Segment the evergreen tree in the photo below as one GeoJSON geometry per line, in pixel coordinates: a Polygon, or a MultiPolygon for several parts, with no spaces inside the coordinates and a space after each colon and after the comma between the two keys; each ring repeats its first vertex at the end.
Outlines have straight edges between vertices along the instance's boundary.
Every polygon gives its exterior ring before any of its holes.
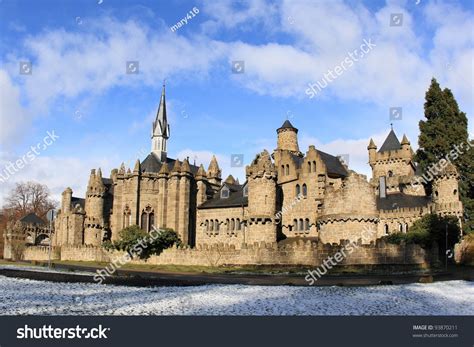
{"type": "Polygon", "coordinates": [[[419,149],[416,154],[416,160],[424,173],[431,164],[438,163],[441,158],[449,158],[449,153],[458,146],[463,144],[462,153],[458,158],[452,158],[452,162],[457,168],[461,177],[460,186],[460,194],[465,210],[465,215],[464,230],[467,232],[474,232],[474,149],[469,146],[468,121],[465,113],[460,111],[457,103],[451,91],[447,88],[442,90],[434,77],[426,94],[426,101],[424,107],[426,120],[420,121],[419,149]]]}

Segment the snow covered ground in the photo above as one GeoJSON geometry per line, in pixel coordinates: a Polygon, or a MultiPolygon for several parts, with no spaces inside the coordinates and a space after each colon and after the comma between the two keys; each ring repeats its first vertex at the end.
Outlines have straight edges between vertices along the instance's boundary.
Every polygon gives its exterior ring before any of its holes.
{"type": "Polygon", "coordinates": [[[7,315],[154,315],[474,315],[474,282],[461,281],[439,282],[428,284],[413,284],[397,286],[357,287],[302,287],[280,286],[273,287],[238,285],[212,285],[189,287],[164,287],[144,288],[78,283],[56,283],[4,277],[0,275],[0,315],[7,315]]]}

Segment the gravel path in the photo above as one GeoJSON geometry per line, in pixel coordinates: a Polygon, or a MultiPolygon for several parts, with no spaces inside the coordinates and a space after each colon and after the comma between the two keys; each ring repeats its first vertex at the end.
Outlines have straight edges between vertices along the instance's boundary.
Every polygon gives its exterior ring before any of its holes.
{"type": "Polygon", "coordinates": [[[427,284],[414,284],[395,286],[357,287],[301,287],[279,286],[274,287],[235,285],[210,285],[191,287],[160,287],[144,288],[117,286],[109,286],[84,283],[56,283],[4,277],[0,275],[0,314],[5,315],[182,315],[474,315],[474,282],[460,281],[438,282],[427,284]]]}

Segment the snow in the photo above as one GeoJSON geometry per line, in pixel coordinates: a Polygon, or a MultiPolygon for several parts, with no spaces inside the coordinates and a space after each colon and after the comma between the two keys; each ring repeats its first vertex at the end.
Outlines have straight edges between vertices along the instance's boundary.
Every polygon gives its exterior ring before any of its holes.
{"type": "Polygon", "coordinates": [[[157,287],[145,288],[104,285],[88,283],[57,283],[4,277],[0,275],[0,315],[176,315],[474,315],[474,283],[465,281],[436,282],[429,284],[414,284],[395,286],[353,287],[304,287],[282,286],[213,285],[186,287],[157,287]]]}
{"type": "Polygon", "coordinates": [[[73,271],[66,269],[57,269],[39,266],[22,266],[6,264],[7,265],[0,265],[0,270],[5,269],[18,270],[25,271],[38,272],[51,273],[66,274],[70,274],[72,273],[76,275],[93,276],[97,273],[89,271],[81,271],[77,270],[73,271]]]}

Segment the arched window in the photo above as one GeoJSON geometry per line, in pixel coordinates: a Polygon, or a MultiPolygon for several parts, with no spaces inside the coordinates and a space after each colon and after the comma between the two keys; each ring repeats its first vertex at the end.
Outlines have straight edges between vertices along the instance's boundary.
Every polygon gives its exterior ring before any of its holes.
{"type": "Polygon", "coordinates": [[[300,186],[298,183],[296,186],[296,196],[300,195],[301,191],[300,186]]]}
{"type": "Polygon", "coordinates": [[[435,196],[438,197],[439,195],[438,191],[435,191],[435,196]]]}
{"type": "Polygon", "coordinates": [[[244,197],[248,196],[248,185],[247,183],[244,187],[243,192],[243,196],[246,196],[244,197]]]}
{"type": "Polygon", "coordinates": [[[289,175],[289,166],[287,163],[286,167],[286,171],[285,174],[288,175],[289,175]]]}
{"type": "Polygon", "coordinates": [[[240,219],[237,219],[236,222],[236,228],[237,230],[241,230],[241,224],[240,219]]]}
{"type": "Polygon", "coordinates": [[[389,231],[389,228],[387,224],[385,224],[384,227],[384,235],[388,235],[389,231]]]}
{"type": "Polygon", "coordinates": [[[313,161],[312,164],[312,171],[315,172],[316,172],[316,161],[313,161]]]}
{"type": "Polygon", "coordinates": [[[299,222],[299,229],[297,230],[302,231],[304,230],[304,228],[303,219],[300,219],[299,222]]]}
{"type": "Polygon", "coordinates": [[[285,174],[285,166],[283,165],[281,165],[281,175],[284,176],[285,174]]]}
{"type": "Polygon", "coordinates": [[[311,166],[311,162],[308,162],[308,172],[311,173],[312,171],[311,166]]]}
{"type": "Polygon", "coordinates": [[[218,232],[219,230],[219,221],[217,220],[215,220],[215,231],[218,232]]]}
{"type": "Polygon", "coordinates": [[[209,231],[209,222],[207,219],[205,222],[205,227],[206,231],[209,231]]]}
{"type": "Polygon", "coordinates": [[[147,223],[147,214],[144,212],[142,212],[141,219],[141,229],[145,231],[149,230],[146,228],[148,228],[147,223]]]}
{"type": "Polygon", "coordinates": [[[228,198],[229,196],[229,191],[230,193],[229,189],[225,186],[224,186],[221,191],[221,198],[228,198]]]}
{"type": "Polygon", "coordinates": [[[305,230],[308,231],[310,230],[310,222],[308,218],[306,218],[305,221],[305,230]]]}
{"type": "Polygon", "coordinates": [[[125,228],[129,226],[130,226],[131,217],[131,213],[130,209],[127,204],[124,209],[123,222],[123,227],[125,228]]]}
{"type": "Polygon", "coordinates": [[[210,222],[210,227],[209,231],[214,231],[214,220],[211,219],[210,222]]]}
{"type": "Polygon", "coordinates": [[[399,223],[399,232],[402,233],[403,231],[403,224],[401,223],[399,223]]]}
{"type": "Polygon", "coordinates": [[[153,212],[149,214],[148,231],[149,232],[154,229],[153,228],[155,223],[154,218],[154,214],[153,212]]]}
{"type": "Polygon", "coordinates": [[[226,219],[227,231],[230,231],[230,220],[228,219],[226,219]]]}
{"type": "Polygon", "coordinates": [[[391,171],[388,171],[388,177],[393,177],[393,171],[389,170],[391,171]]]}
{"type": "Polygon", "coordinates": [[[297,219],[294,219],[293,224],[295,232],[296,231],[298,230],[298,223],[297,219]]]}
{"type": "Polygon", "coordinates": [[[302,189],[303,196],[305,196],[306,198],[307,194],[307,188],[306,184],[303,184],[302,189]]]}
{"type": "Polygon", "coordinates": [[[456,188],[453,192],[453,195],[457,195],[457,190],[456,188]]]}
{"type": "Polygon", "coordinates": [[[232,231],[235,230],[235,221],[232,217],[231,222],[231,229],[232,231]]]}

